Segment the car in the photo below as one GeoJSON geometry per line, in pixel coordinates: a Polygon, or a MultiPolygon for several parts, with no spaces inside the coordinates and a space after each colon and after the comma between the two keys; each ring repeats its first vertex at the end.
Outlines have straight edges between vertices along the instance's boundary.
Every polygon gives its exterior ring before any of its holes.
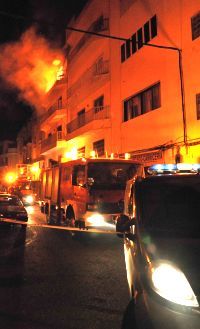
{"type": "Polygon", "coordinates": [[[4,218],[13,219],[25,222],[29,221],[28,220],[28,215],[26,210],[21,200],[15,195],[10,194],[6,193],[0,193],[0,218],[4,218]]]}
{"type": "Polygon", "coordinates": [[[131,301],[124,317],[124,328],[183,329],[195,329],[200,328],[200,281],[199,277],[200,267],[200,165],[182,165],[156,165],[151,167],[145,177],[136,177],[127,183],[125,206],[126,213],[120,214],[116,225],[117,235],[124,239],[124,250],[127,278],[131,301]]]}

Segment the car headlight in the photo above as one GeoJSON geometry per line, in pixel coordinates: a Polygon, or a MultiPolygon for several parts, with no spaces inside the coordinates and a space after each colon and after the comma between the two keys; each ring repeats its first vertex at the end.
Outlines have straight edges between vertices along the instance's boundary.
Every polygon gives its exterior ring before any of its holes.
{"type": "Polygon", "coordinates": [[[152,268],[151,272],[151,276],[153,285],[153,289],[161,296],[166,299],[172,302],[182,305],[194,307],[198,307],[199,305],[196,297],[188,281],[183,272],[171,264],[165,262],[161,262],[152,268]]]}
{"type": "Polygon", "coordinates": [[[25,197],[25,202],[29,203],[33,203],[34,199],[33,196],[29,195],[25,197]]]}
{"type": "Polygon", "coordinates": [[[100,214],[98,213],[96,213],[92,215],[87,218],[87,222],[93,225],[98,226],[103,226],[105,223],[104,217],[100,214]]]}

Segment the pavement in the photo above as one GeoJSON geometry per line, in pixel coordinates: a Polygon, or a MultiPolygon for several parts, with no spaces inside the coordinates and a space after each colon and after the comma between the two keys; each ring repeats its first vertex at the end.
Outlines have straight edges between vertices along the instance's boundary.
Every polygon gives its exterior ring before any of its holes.
{"type": "Polygon", "coordinates": [[[40,209],[39,205],[37,204],[33,205],[35,206],[27,206],[25,207],[28,213],[28,222],[31,224],[47,224],[46,215],[41,212],[40,209]]]}

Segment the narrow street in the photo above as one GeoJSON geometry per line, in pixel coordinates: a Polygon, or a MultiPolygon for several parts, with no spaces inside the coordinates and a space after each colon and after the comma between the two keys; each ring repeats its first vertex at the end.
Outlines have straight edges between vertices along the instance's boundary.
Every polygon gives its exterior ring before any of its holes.
{"type": "MultiPolygon", "coordinates": [[[[79,233],[73,236],[67,231],[29,226],[26,230],[22,230],[20,226],[9,228],[1,227],[0,236],[0,266],[0,328],[5,329],[97,329],[120,329],[123,315],[129,300],[124,261],[122,240],[114,235],[87,233],[79,233]]],[[[45,222],[45,216],[40,214],[37,206],[28,209],[30,216],[29,223],[45,222]]]]}

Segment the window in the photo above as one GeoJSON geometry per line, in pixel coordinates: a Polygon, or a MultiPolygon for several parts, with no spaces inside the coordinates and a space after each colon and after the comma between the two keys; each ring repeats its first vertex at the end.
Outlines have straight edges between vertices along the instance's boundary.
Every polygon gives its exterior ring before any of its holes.
{"type": "Polygon", "coordinates": [[[125,101],[124,102],[124,122],[125,122],[138,116],[158,108],[161,106],[160,93],[160,83],[157,83],[157,84],[133,96],[125,101]]]}
{"type": "Polygon", "coordinates": [[[131,42],[132,41],[128,40],[126,42],[126,58],[130,57],[131,55],[131,46],[130,48],[131,44],[131,42]]]}
{"type": "Polygon", "coordinates": [[[60,126],[57,126],[57,131],[62,131],[62,125],[58,125],[60,126]]]}
{"type": "Polygon", "coordinates": [[[75,165],[73,169],[72,180],[72,184],[76,186],[84,186],[85,182],[85,166],[83,165],[75,165]]]}
{"type": "Polygon", "coordinates": [[[62,131],[62,125],[59,125],[57,128],[57,140],[62,140],[63,136],[62,131]]]}
{"type": "Polygon", "coordinates": [[[138,29],[136,33],[135,33],[130,37],[130,41],[128,40],[124,43],[121,46],[121,63],[122,63],[132,55],[138,51],[142,47],[144,43],[148,43],[151,39],[157,36],[157,17],[155,14],[150,20],[145,23],[142,27],[138,29]]]}
{"type": "Polygon", "coordinates": [[[196,106],[197,120],[200,120],[200,94],[197,94],[196,97],[196,106]]]}
{"type": "Polygon", "coordinates": [[[192,36],[192,40],[194,40],[200,36],[200,11],[199,13],[192,17],[191,20],[192,36]]]}
{"type": "Polygon", "coordinates": [[[125,101],[124,106],[124,121],[127,121],[131,119],[140,115],[141,115],[141,97],[139,96],[135,96],[125,101]]]}
{"type": "Polygon", "coordinates": [[[125,44],[122,44],[121,47],[121,62],[124,62],[126,58],[125,48],[125,44]]]}
{"type": "Polygon", "coordinates": [[[150,40],[150,32],[149,25],[149,21],[145,23],[144,26],[144,39],[145,43],[148,43],[150,40]]]}
{"type": "Polygon", "coordinates": [[[85,108],[81,110],[77,113],[78,117],[78,127],[80,127],[84,125],[85,125],[85,108]]]}
{"type": "Polygon", "coordinates": [[[100,75],[105,74],[109,72],[109,62],[108,60],[104,60],[102,56],[101,58],[100,58],[95,62],[94,67],[94,75],[100,75]]]}
{"type": "Polygon", "coordinates": [[[138,49],[140,49],[143,45],[143,39],[142,28],[140,28],[137,32],[137,39],[138,49]]]}
{"type": "Polygon", "coordinates": [[[102,110],[103,110],[104,104],[104,95],[101,95],[101,96],[94,100],[94,112],[97,113],[102,110]]]}
{"type": "Polygon", "coordinates": [[[97,141],[93,143],[93,150],[98,154],[96,155],[100,156],[104,155],[105,151],[104,150],[104,139],[97,141]]]}
{"type": "Polygon", "coordinates": [[[151,38],[155,38],[153,37],[157,36],[157,18],[155,14],[151,19],[150,21],[151,27],[151,38]]]}
{"type": "Polygon", "coordinates": [[[85,146],[81,148],[80,147],[77,151],[79,159],[80,158],[82,157],[83,159],[85,156],[85,146]]]}
{"type": "Polygon", "coordinates": [[[131,38],[132,40],[132,54],[134,54],[137,50],[136,35],[137,34],[133,34],[131,38]]]}
{"type": "Polygon", "coordinates": [[[62,97],[61,95],[58,99],[58,109],[61,109],[62,107],[62,97]]]}
{"type": "Polygon", "coordinates": [[[71,177],[71,167],[63,167],[62,172],[62,180],[65,181],[70,181],[71,177]]]}
{"type": "Polygon", "coordinates": [[[142,113],[145,113],[155,109],[159,107],[160,107],[160,91],[158,87],[158,85],[157,85],[148,89],[142,93],[142,113]]]}

